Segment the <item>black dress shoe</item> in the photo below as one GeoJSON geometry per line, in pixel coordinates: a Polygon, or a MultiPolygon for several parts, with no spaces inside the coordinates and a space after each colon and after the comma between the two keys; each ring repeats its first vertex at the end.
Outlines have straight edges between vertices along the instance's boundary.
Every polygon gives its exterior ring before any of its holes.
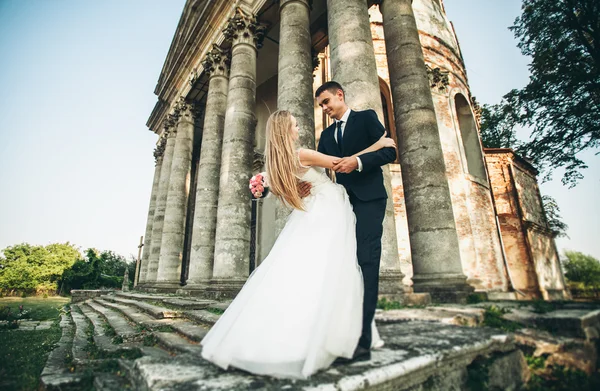
{"type": "Polygon", "coordinates": [[[358,346],[355,351],[352,358],[353,361],[367,361],[371,359],[371,351],[370,349],[366,349],[360,346],[358,346]]]}
{"type": "Polygon", "coordinates": [[[333,365],[348,364],[353,362],[366,361],[371,360],[371,351],[362,347],[358,346],[354,352],[352,358],[339,357],[334,361],[333,365]]]}

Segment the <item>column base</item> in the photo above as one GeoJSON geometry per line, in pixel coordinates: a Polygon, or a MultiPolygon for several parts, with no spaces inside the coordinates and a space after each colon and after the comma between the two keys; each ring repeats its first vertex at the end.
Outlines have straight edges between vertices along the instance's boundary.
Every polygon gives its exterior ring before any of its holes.
{"type": "Polygon", "coordinates": [[[204,292],[204,296],[208,299],[217,300],[229,300],[234,299],[241,289],[247,280],[246,278],[242,279],[211,279],[210,284],[204,292]]]}
{"type": "Polygon", "coordinates": [[[197,297],[206,298],[206,292],[210,285],[210,281],[204,281],[200,282],[190,282],[176,291],[177,294],[184,296],[190,296],[197,297]]]}
{"type": "Polygon", "coordinates": [[[179,281],[175,282],[164,281],[160,282],[155,282],[144,287],[145,292],[158,293],[176,293],[176,291],[182,287],[179,281]]]}
{"type": "Polygon", "coordinates": [[[467,284],[467,278],[463,274],[447,273],[433,273],[431,274],[415,274],[412,279],[413,281],[413,288],[415,293],[429,293],[434,303],[453,303],[466,304],[468,296],[474,292],[474,288],[467,284]]]}
{"type": "Polygon", "coordinates": [[[398,270],[381,270],[379,276],[379,282],[378,297],[390,300],[402,302],[404,301],[404,297],[410,290],[410,288],[404,285],[402,281],[404,274],[398,270]]]}

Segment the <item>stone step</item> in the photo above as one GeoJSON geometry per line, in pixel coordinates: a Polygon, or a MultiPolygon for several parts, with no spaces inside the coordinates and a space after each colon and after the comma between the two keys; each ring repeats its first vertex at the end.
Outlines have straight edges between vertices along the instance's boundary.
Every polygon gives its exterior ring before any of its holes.
{"type": "Polygon", "coordinates": [[[71,372],[72,364],[69,359],[72,354],[72,348],[73,338],[75,330],[72,318],[66,314],[62,314],[60,324],[62,332],[61,337],[56,346],[50,353],[41,374],[40,383],[40,389],[47,390],[59,390],[86,389],[84,383],[86,377],[81,374],[71,372]]]}
{"type": "Polygon", "coordinates": [[[196,300],[190,299],[172,298],[162,299],[162,302],[167,305],[180,308],[184,310],[198,310],[207,308],[212,307],[218,303],[214,301],[210,300],[196,300]]]}
{"type": "Polygon", "coordinates": [[[124,304],[137,307],[155,318],[159,319],[170,318],[174,318],[183,317],[182,311],[177,310],[173,310],[165,307],[153,304],[138,300],[126,299],[119,296],[108,295],[100,297],[101,299],[117,303],[124,304]]]}
{"type": "Polygon", "coordinates": [[[572,309],[561,309],[555,310],[545,313],[536,313],[526,308],[513,308],[507,313],[503,315],[503,318],[520,323],[528,327],[545,330],[560,336],[575,338],[589,339],[590,334],[596,334],[600,333],[600,310],[572,309]]]}
{"type": "Polygon", "coordinates": [[[138,337],[138,333],[120,313],[116,311],[103,306],[94,299],[92,300],[86,301],[86,304],[105,318],[115,332],[117,336],[121,337],[125,341],[133,341],[138,337]]]}
{"type": "Polygon", "coordinates": [[[184,312],[185,316],[188,318],[201,323],[212,325],[217,322],[220,317],[220,315],[215,314],[206,310],[189,310],[184,312]]]}
{"type": "Polygon", "coordinates": [[[146,300],[151,301],[160,301],[164,299],[175,298],[177,296],[171,296],[156,294],[152,294],[134,293],[130,292],[114,291],[113,295],[128,299],[146,300]]]}
{"type": "Polygon", "coordinates": [[[114,351],[118,349],[118,346],[112,343],[112,336],[106,334],[106,330],[111,328],[110,326],[103,317],[86,304],[82,303],[80,304],[72,304],[72,308],[77,307],[93,326],[93,331],[94,333],[93,338],[96,346],[100,349],[106,351],[114,351]]]}
{"type": "Polygon", "coordinates": [[[396,391],[411,390],[466,390],[469,380],[485,378],[490,389],[519,389],[528,377],[528,367],[522,354],[515,346],[510,337],[495,330],[486,328],[468,328],[432,322],[408,322],[383,324],[378,328],[386,344],[382,349],[373,351],[371,360],[343,365],[335,365],[304,380],[275,379],[270,377],[256,376],[237,370],[224,371],[212,364],[199,358],[197,354],[180,354],[167,360],[142,357],[134,362],[135,378],[141,382],[140,388],[156,390],[162,389],[177,390],[189,389],[211,391],[221,390],[240,391],[249,389],[298,391],[303,390],[392,390],[396,391]]]}
{"type": "Polygon", "coordinates": [[[192,297],[168,296],[157,294],[144,294],[125,292],[115,292],[114,296],[117,296],[121,298],[140,301],[140,300],[152,303],[161,302],[171,308],[175,307],[182,310],[196,310],[210,308],[216,308],[225,310],[231,301],[224,302],[220,302],[192,297]]]}
{"type": "Polygon", "coordinates": [[[184,338],[180,336],[175,333],[167,332],[155,332],[154,334],[157,339],[159,344],[168,350],[175,352],[182,353],[191,353],[200,356],[202,350],[201,346],[184,338]]]}
{"type": "Polygon", "coordinates": [[[204,327],[200,325],[195,324],[190,321],[180,318],[162,319],[158,320],[137,309],[137,307],[131,307],[123,304],[113,303],[99,299],[96,300],[99,301],[105,306],[119,311],[124,315],[137,324],[148,327],[151,329],[159,329],[166,326],[170,327],[179,333],[186,337],[196,341],[200,341],[205,336],[208,331],[208,327],[204,327]]]}
{"type": "Polygon", "coordinates": [[[75,332],[72,347],[73,359],[76,364],[81,364],[88,361],[88,332],[90,328],[90,324],[85,316],[81,312],[78,306],[74,305],[71,308],[71,315],[75,328],[75,332]]]}

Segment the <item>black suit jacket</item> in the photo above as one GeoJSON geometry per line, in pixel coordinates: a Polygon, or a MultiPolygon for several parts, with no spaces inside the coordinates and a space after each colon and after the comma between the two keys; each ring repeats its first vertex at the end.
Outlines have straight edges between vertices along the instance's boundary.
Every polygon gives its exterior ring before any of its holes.
{"type": "MultiPolygon", "coordinates": [[[[373,109],[363,111],[351,111],[344,129],[343,142],[343,155],[334,137],[336,129],[335,123],[328,127],[322,132],[318,147],[319,152],[332,156],[344,157],[351,156],[367,148],[376,142],[386,132],[373,109]]],[[[396,158],[396,148],[384,148],[377,151],[359,155],[363,168],[361,172],[355,171],[348,174],[336,173],[337,182],[345,187],[349,194],[353,194],[362,201],[369,201],[388,198],[384,186],[381,166],[393,162],[396,158]]]]}

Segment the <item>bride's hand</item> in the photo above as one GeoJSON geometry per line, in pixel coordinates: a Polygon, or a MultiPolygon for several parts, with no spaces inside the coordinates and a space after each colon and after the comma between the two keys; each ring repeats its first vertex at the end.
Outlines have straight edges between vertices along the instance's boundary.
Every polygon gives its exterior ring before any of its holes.
{"type": "Polygon", "coordinates": [[[396,146],[395,141],[391,138],[387,137],[387,132],[386,130],[384,134],[377,142],[377,144],[379,148],[384,148],[391,147],[395,148],[396,146]]]}

